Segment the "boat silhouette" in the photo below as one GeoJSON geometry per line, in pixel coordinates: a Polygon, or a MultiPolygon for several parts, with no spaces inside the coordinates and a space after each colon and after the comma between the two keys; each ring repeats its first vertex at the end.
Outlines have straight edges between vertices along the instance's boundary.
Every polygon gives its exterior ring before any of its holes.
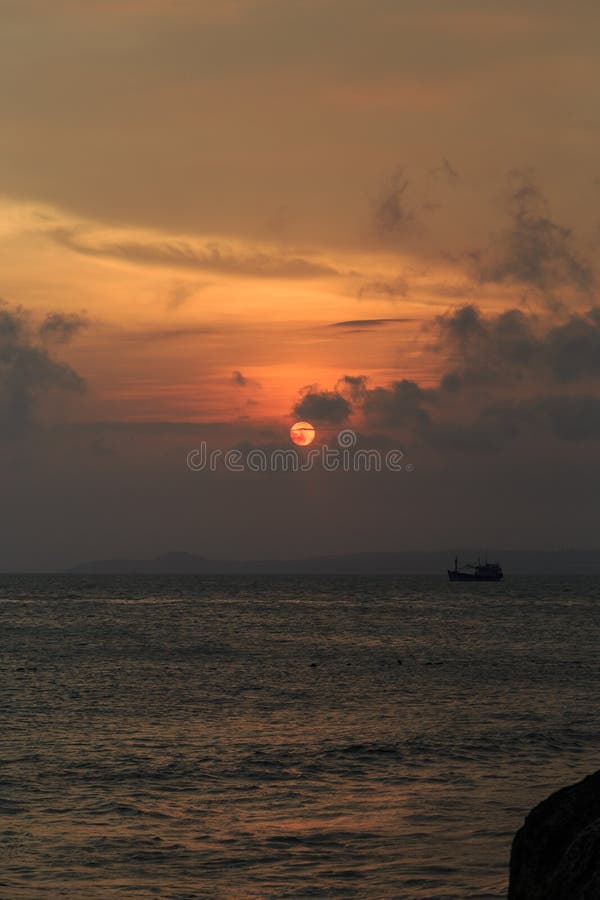
{"type": "Polygon", "coordinates": [[[448,576],[450,581],[500,581],[503,577],[503,572],[499,563],[488,563],[487,560],[482,564],[478,558],[477,564],[466,564],[460,567],[458,565],[458,557],[455,557],[455,564],[454,569],[448,569],[448,576]]]}

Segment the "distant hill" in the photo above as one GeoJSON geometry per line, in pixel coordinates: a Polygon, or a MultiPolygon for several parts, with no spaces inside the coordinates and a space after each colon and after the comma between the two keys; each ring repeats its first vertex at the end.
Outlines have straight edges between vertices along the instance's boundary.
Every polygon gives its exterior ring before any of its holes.
{"type": "Polygon", "coordinates": [[[131,559],[121,558],[91,561],[76,566],[69,570],[74,573],[143,574],[163,573],[168,574],[200,573],[208,571],[216,571],[228,565],[224,562],[207,560],[201,556],[180,551],[172,551],[150,559],[131,559]]]}
{"type": "MultiPolygon", "coordinates": [[[[73,567],[69,572],[84,574],[349,574],[380,575],[401,574],[445,574],[446,569],[453,566],[454,552],[426,551],[378,552],[313,557],[290,560],[216,560],[181,551],[172,551],[151,559],[111,559],[86,562],[73,567]]],[[[600,574],[600,550],[530,551],[513,551],[490,552],[487,558],[500,561],[507,576],[511,574],[600,574]]],[[[459,561],[463,563],[476,560],[478,551],[458,550],[459,561]]]]}

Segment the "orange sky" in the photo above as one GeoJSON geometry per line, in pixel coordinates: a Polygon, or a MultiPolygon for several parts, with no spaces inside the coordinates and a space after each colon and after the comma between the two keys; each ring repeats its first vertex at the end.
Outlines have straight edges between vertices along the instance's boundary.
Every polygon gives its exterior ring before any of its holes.
{"type": "Polygon", "coordinates": [[[82,219],[48,206],[4,199],[4,236],[0,257],[4,273],[5,298],[25,307],[34,319],[56,310],[82,315],[88,325],[61,354],[89,383],[85,399],[70,405],[67,417],[91,421],[98,419],[192,421],[235,419],[246,415],[258,420],[287,417],[300,389],[311,383],[330,390],[343,374],[365,374],[374,386],[407,377],[428,386],[435,385],[443,363],[432,351],[431,323],[457,306],[476,301],[492,314],[519,302],[520,285],[475,285],[464,260],[445,259],[442,254],[424,262],[417,247],[404,252],[378,245],[371,234],[362,247],[304,247],[229,237],[109,225],[82,219]],[[241,371],[248,382],[243,391],[232,380],[232,372],[241,371]]]}
{"type": "Polygon", "coordinates": [[[588,252],[597,242],[598,173],[593,139],[597,131],[598,60],[595,39],[600,18],[594,6],[581,2],[567,11],[561,4],[490,4],[422,2],[274,2],[243,0],[218,6],[204,2],[58,3],[5,3],[2,54],[11,86],[4,109],[2,231],[3,298],[41,315],[54,310],[83,312],[91,324],[65,354],[90,385],[86,400],[67,414],[84,419],[201,419],[287,416],[299,389],[310,383],[331,389],[341,374],[366,374],[377,385],[402,377],[433,385],[440,368],[421,326],[458,305],[474,301],[490,312],[524,302],[539,306],[539,293],[526,283],[480,284],[469,263],[471,252],[489,248],[507,226],[506,179],[512,169],[528,170],[537,179],[557,222],[576,229],[576,238],[588,252]],[[329,327],[340,321],[407,319],[359,329],[329,327]],[[240,393],[230,382],[234,369],[249,377],[249,390],[240,393]]]}
{"type": "MultiPolygon", "coordinates": [[[[193,423],[225,443],[287,441],[290,422],[311,412],[321,438],[348,424],[374,440],[407,446],[447,484],[448,453],[462,454],[463,485],[490,475],[482,453],[506,452],[506,479],[522,459],[538,460],[554,440],[557,457],[600,436],[600,330],[596,259],[599,240],[600,7],[585,0],[572,3],[460,0],[235,0],[114,0],[5,0],[0,5],[0,53],[4,84],[0,149],[0,422],[7,465],[24,464],[38,426],[80,476],[103,497],[101,475],[82,474],[93,457],[109,479],[129,483],[118,453],[151,456],[168,468],[150,483],[171,483],[190,443],[193,423]]],[[[438,487],[415,490],[410,521],[437,522],[438,487]]],[[[362,545],[385,518],[379,512],[394,495],[387,490],[361,507],[362,545]]],[[[318,543],[318,534],[296,526],[282,552],[295,553],[297,540],[318,543]]],[[[269,527],[248,522],[248,533],[268,552],[269,527]]],[[[206,532],[219,552],[218,528],[206,532]]]]}

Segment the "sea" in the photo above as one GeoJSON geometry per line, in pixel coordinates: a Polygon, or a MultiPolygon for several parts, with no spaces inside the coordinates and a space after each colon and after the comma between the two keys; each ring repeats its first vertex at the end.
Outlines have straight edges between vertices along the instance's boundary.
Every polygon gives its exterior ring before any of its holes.
{"type": "Polygon", "coordinates": [[[143,900],[147,898],[247,900],[270,898],[445,898],[505,898],[511,840],[529,810],[553,791],[597,769],[599,762],[600,577],[508,577],[501,584],[450,584],[442,577],[0,576],[0,643],[2,728],[0,742],[0,897],[4,900],[143,900]]]}

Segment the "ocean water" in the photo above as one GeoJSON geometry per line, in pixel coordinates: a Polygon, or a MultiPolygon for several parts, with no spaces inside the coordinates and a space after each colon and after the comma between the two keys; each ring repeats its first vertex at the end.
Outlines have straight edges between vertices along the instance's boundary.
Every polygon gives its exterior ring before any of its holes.
{"type": "Polygon", "coordinates": [[[499,898],[505,896],[511,838],[529,809],[553,790],[597,768],[600,731],[597,702],[600,631],[600,578],[508,578],[503,584],[451,585],[441,578],[279,577],[0,577],[0,635],[2,734],[0,745],[0,896],[2,900],[147,898],[261,900],[265,898],[499,898]]]}

